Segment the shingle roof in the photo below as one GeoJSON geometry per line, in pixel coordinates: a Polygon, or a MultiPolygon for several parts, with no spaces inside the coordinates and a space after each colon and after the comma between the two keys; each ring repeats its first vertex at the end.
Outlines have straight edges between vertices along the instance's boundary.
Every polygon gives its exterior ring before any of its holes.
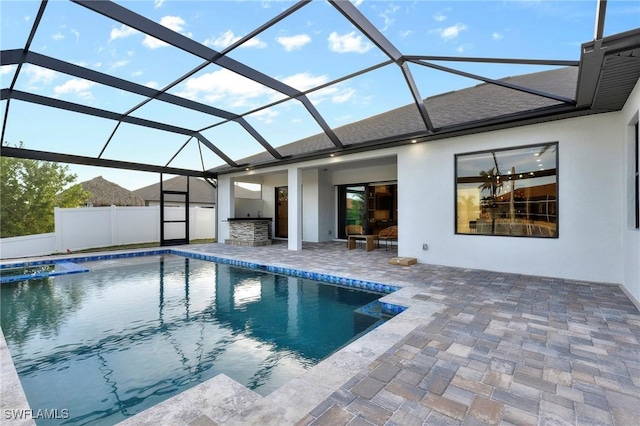
{"type": "MultiPolygon", "coordinates": [[[[189,177],[189,201],[192,203],[204,203],[215,204],[215,189],[208,183],[201,178],[189,177]]],[[[132,191],[147,202],[152,201],[160,202],[160,182],[132,191]]],[[[178,176],[167,180],[162,184],[165,191],[186,191],[186,176],[178,176]]],[[[178,195],[165,194],[165,201],[178,202],[184,202],[184,197],[178,195]]]]}
{"type": "MultiPolygon", "coordinates": [[[[507,117],[519,113],[563,105],[560,101],[488,83],[483,83],[476,86],[427,98],[424,102],[434,126],[438,129],[500,117],[507,117]]],[[[366,142],[395,138],[409,137],[416,134],[427,134],[427,129],[414,103],[336,128],[335,132],[345,146],[366,142]]],[[[500,81],[574,100],[577,85],[578,71],[577,67],[567,67],[557,69],[505,78],[500,81]]],[[[283,156],[291,156],[335,148],[325,134],[321,133],[277,148],[283,156]]],[[[236,161],[240,164],[248,163],[254,165],[269,162],[273,159],[267,151],[236,161]]],[[[225,165],[212,170],[217,172],[228,171],[232,169],[225,165]]]]}

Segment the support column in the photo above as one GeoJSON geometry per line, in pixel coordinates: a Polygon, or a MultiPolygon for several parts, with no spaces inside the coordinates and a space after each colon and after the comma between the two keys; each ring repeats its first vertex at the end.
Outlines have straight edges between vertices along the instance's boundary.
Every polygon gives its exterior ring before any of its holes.
{"type": "Polygon", "coordinates": [[[292,167],[288,169],[288,250],[302,250],[302,170],[296,167],[292,167]]]}
{"type": "Polygon", "coordinates": [[[217,215],[216,237],[216,241],[223,242],[230,237],[229,224],[226,219],[235,217],[235,189],[232,178],[222,176],[218,178],[216,211],[217,215]]]}

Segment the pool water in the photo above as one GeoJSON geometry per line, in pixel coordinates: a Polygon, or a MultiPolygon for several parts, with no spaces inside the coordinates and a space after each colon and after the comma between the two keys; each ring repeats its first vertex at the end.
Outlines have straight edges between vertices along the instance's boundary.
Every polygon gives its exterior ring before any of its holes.
{"type": "Polygon", "coordinates": [[[268,394],[376,325],[380,319],[368,314],[376,309],[358,309],[373,302],[382,295],[313,281],[171,255],[83,263],[91,272],[1,284],[1,325],[31,409],[68,410],[70,419],[38,420],[38,424],[113,424],[222,373],[262,395],[268,394]]]}

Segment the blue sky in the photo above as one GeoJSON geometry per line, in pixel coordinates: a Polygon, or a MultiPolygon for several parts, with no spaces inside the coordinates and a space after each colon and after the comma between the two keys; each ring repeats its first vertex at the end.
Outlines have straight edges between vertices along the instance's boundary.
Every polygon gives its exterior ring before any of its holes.
{"type": "MultiPolygon", "coordinates": [[[[593,39],[596,1],[366,1],[354,1],[359,10],[404,54],[454,56],[580,60],[580,44],[593,39]]],[[[307,90],[388,59],[380,51],[327,2],[316,0],[231,52],[229,56],[299,90],[307,90]]],[[[68,1],[51,0],[31,47],[33,51],[160,90],[204,61],[68,1]]],[[[220,51],[293,4],[287,1],[138,1],[116,2],[189,38],[220,51]]],[[[13,145],[21,141],[28,148],[90,156],[98,155],[114,130],[116,123],[12,100],[5,140],[13,145]]],[[[410,103],[412,99],[396,64],[334,85],[308,95],[330,126],[337,127],[410,103]]],[[[215,65],[209,65],[168,92],[239,114],[246,113],[282,98],[281,94],[215,65]]],[[[119,127],[102,157],[164,165],[185,142],[187,147],[169,164],[174,167],[202,169],[197,142],[185,136],[124,124],[119,127]]],[[[15,89],[122,113],[138,105],[144,98],[28,64],[19,76],[15,89]]],[[[237,124],[200,113],[187,112],[160,101],[152,101],[131,115],[197,130],[235,160],[262,151],[262,147],[237,124]]],[[[289,101],[244,117],[275,147],[321,132],[319,127],[299,102],[289,101]]],[[[0,0],[2,49],[23,49],[40,2],[29,0],[12,1],[0,0]]],[[[480,82],[417,66],[410,66],[422,98],[474,85],[480,82]]],[[[72,165],[79,182],[99,175],[132,190],[159,181],[156,174],[72,165]]],[[[612,0],[608,1],[605,36],[640,27],[640,2],[612,0]]],[[[544,67],[456,63],[440,64],[493,78],[549,69],[544,67]]],[[[9,87],[16,67],[0,67],[1,88],[9,87]]],[[[224,163],[203,147],[203,162],[207,169],[224,163]]],[[[3,116],[7,103],[1,105],[3,116]]]]}

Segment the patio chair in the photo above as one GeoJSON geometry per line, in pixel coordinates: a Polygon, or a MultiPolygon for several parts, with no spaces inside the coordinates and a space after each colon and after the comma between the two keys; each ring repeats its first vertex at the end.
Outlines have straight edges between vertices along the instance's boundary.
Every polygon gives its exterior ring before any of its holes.
{"type": "MultiPolygon", "coordinates": [[[[350,236],[357,235],[362,235],[364,234],[364,230],[362,225],[357,225],[351,224],[353,225],[346,225],[345,230],[346,235],[348,241],[350,236]]],[[[363,240],[356,240],[356,244],[360,245],[361,244],[363,243],[363,240]]]]}
{"type": "Polygon", "coordinates": [[[398,233],[397,226],[394,225],[386,228],[379,232],[378,236],[378,240],[384,240],[385,242],[385,250],[388,250],[388,246],[389,242],[396,241],[398,237],[398,233]]]}

